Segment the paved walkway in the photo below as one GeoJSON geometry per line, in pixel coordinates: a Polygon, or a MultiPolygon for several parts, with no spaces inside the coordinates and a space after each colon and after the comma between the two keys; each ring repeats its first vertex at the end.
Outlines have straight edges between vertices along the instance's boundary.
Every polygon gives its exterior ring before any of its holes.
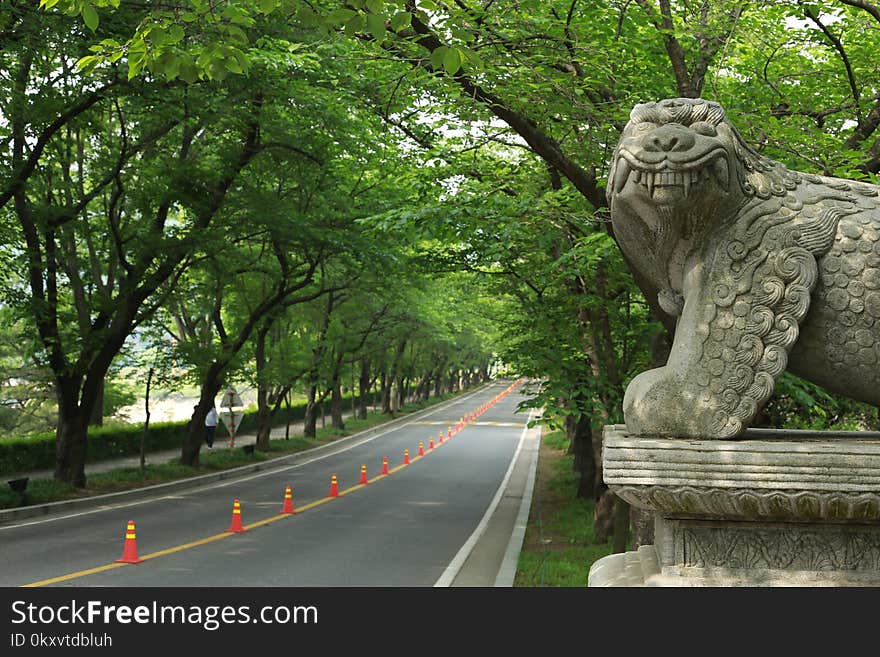
{"type": "MultiPolygon", "coordinates": [[[[85,468],[86,476],[96,473],[105,472],[116,469],[140,466],[140,454],[134,454],[110,459],[86,463],[85,468]]],[[[145,463],[155,465],[165,464],[181,456],[181,447],[167,449],[145,453],[145,463]]],[[[54,475],[54,469],[49,468],[2,475],[1,481],[5,481],[27,477],[31,479],[51,479],[54,475]]],[[[203,442],[202,453],[221,450],[229,447],[230,439],[222,423],[216,430],[213,449],[211,451],[203,442]]],[[[235,441],[235,448],[256,443],[256,433],[237,435],[235,441]]],[[[304,431],[304,422],[291,422],[289,437],[302,436],[304,431]]],[[[270,435],[272,439],[284,438],[286,434],[286,429],[284,425],[271,428],[270,435]]],[[[344,419],[351,417],[351,411],[342,414],[344,419]]],[[[318,428],[323,427],[319,418],[318,428]]],[[[371,407],[370,411],[377,410],[371,407]]]]}
{"type": "MultiPolygon", "coordinates": [[[[537,465],[541,430],[539,426],[523,431],[521,443],[504,479],[479,525],[434,586],[439,587],[513,587],[518,559],[527,526],[537,465]]],[[[194,485],[189,479],[182,481],[113,494],[30,507],[0,510],[0,523],[50,513],[54,506],[76,508],[108,503],[123,496],[132,498],[170,493],[175,487],[184,487],[194,485]]],[[[135,455],[86,464],[86,474],[100,472],[122,467],[139,467],[140,455],[135,455]]],[[[180,448],[148,453],[146,463],[159,464],[180,457],[180,448]]],[[[48,469],[21,473],[18,477],[51,478],[54,471],[48,469]]],[[[230,439],[218,430],[214,444],[214,450],[228,448],[230,439]]],[[[255,443],[255,434],[246,434],[235,438],[236,447],[255,443]]],[[[290,424],[290,437],[303,434],[303,422],[290,424]]],[[[285,426],[272,428],[271,438],[284,438],[285,426]]],[[[201,476],[202,480],[227,477],[229,473],[220,472],[201,476]]],[[[346,439],[357,440],[359,435],[382,429],[377,425],[346,439]]],[[[409,414],[398,414],[391,422],[403,420],[409,414]]],[[[284,460],[300,458],[300,453],[280,458],[284,460]]],[[[316,449],[336,449],[332,443],[316,449]]],[[[260,469],[262,464],[254,464],[245,468],[260,469]]],[[[14,479],[17,475],[7,475],[5,479],[14,479]]],[[[344,414],[345,419],[351,416],[349,412],[344,414]]]]}

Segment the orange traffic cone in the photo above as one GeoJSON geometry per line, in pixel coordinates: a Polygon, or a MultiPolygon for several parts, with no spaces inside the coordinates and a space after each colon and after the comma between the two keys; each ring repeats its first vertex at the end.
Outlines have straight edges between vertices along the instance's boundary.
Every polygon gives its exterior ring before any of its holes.
{"type": "Polygon", "coordinates": [[[367,476],[367,474],[366,465],[364,464],[361,469],[360,479],[359,484],[368,484],[369,482],[367,476]]]}
{"type": "Polygon", "coordinates": [[[444,441],[444,435],[442,431],[439,433],[438,440],[438,445],[442,444],[444,441]]]}
{"type": "Polygon", "coordinates": [[[386,475],[390,474],[389,473],[388,464],[388,459],[387,457],[383,457],[383,463],[382,470],[381,474],[386,475]]]}
{"type": "Polygon", "coordinates": [[[248,531],[243,528],[241,516],[240,501],[237,499],[234,499],[232,517],[230,526],[225,532],[238,533],[242,533],[248,531]]]}
{"type": "Polygon", "coordinates": [[[331,484],[330,488],[329,497],[338,497],[339,495],[338,488],[338,484],[336,474],[334,473],[331,478],[331,484]]]}
{"type": "Polygon", "coordinates": [[[424,456],[424,449],[423,444],[421,441],[419,444],[418,456],[424,456]]]}
{"type": "Polygon", "coordinates": [[[451,439],[451,438],[453,434],[452,427],[448,427],[448,429],[446,437],[447,440],[451,439]]]}
{"type": "Polygon", "coordinates": [[[293,514],[295,513],[292,502],[292,493],[290,485],[286,486],[283,506],[281,514],[293,514]]]}
{"type": "Polygon", "coordinates": [[[433,450],[434,448],[434,440],[432,436],[429,440],[429,450],[433,450]]]}
{"type": "Polygon", "coordinates": [[[409,454],[408,449],[405,449],[404,452],[403,463],[405,464],[409,464],[410,462],[409,454]]]}
{"type": "Polygon", "coordinates": [[[123,563],[140,563],[144,560],[138,557],[136,542],[135,524],[133,520],[128,521],[125,537],[123,553],[121,558],[116,560],[116,562],[123,563]]]}

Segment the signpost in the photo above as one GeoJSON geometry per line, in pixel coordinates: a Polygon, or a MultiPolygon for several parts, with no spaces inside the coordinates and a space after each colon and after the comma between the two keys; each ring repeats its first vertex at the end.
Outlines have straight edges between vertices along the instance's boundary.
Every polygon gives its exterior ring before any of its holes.
{"type": "Polygon", "coordinates": [[[235,438],[237,431],[243,417],[243,410],[235,411],[234,408],[243,408],[243,404],[241,399],[234,387],[229,386],[224,393],[221,406],[229,409],[219,413],[221,421],[223,422],[230,436],[230,449],[234,449],[235,438]]]}

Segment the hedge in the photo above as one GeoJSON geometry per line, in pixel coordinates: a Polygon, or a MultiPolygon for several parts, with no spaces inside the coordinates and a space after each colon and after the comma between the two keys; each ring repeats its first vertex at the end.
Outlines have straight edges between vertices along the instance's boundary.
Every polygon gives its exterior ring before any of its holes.
{"type": "MultiPolygon", "coordinates": [[[[34,470],[51,469],[55,468],[55,432],[43,432],[31,435],[6,439],[0,438],[0,475],[14,474],[34,470]]],[[[93,462],[115,457],[139,455],[143,428],[140,424],[120,427],[91,427],[89,431],[87,462],[93,462]]],[[[181,447],[190,421],[151,423],[145,442],[145,451],[150,452],[181,447]]],[[[287,408],[282,406],[272,418],[273,426],[304,420],[306,404],[302,403],[287,408]]],[[[238,430],[239,435],[256,432],[257,411],[245,412],[238,430]]],[[[347,400],[350,404],[350,395],[347,400]]]]}

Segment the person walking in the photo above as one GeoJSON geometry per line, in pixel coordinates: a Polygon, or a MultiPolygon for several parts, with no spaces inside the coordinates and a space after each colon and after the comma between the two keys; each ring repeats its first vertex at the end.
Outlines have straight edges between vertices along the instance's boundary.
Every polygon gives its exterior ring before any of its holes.
{"type": "Polygon", "coordinates": [[[219,421],[219,417],[215,406],[212,407],[207,414],[205,420],[205,437],[207,446],[211,449],[213,448],[214,436],[217,425],[219,421]]]}

